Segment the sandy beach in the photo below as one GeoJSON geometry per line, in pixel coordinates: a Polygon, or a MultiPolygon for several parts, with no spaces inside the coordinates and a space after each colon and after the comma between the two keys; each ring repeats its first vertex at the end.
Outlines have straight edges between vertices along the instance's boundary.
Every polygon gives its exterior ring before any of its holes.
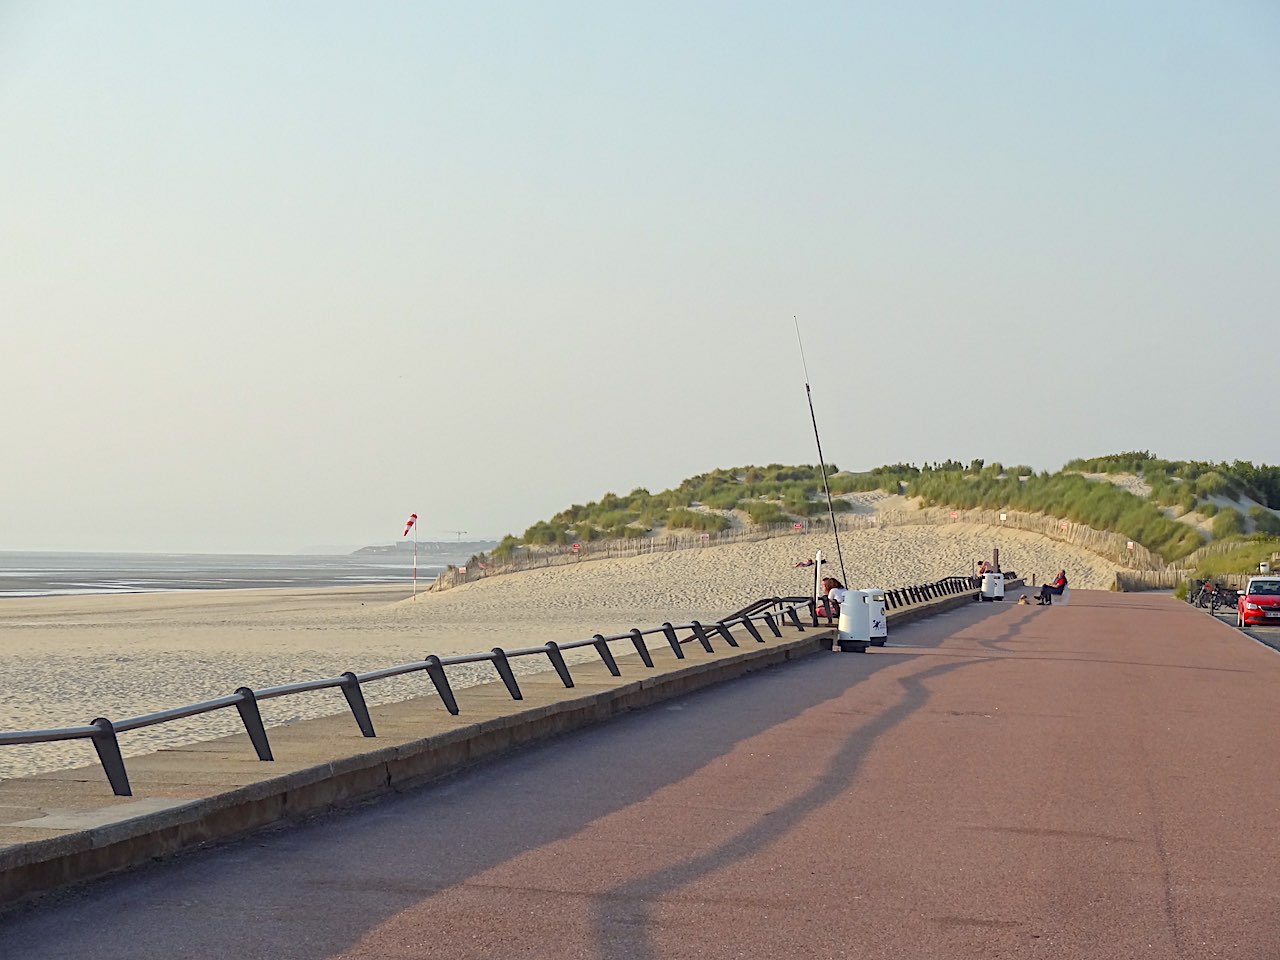
{"type": "MultiPolygon", "coordinates": [[[[6,681],[0,693],[0,730],[77,726],[99,716],[120,718],[224,695],[241,686],[260,687],[419,660],[424,656],[526,646],[693,619],[713,620],[764,596],[808,593],[812,572],[794,565],[819,549],[835,560],[832,536],[814,534],[622,559],[589,561],[499,577],[413,598],[401,587],[230,590],[14,599],[0,603],[0,660],[6,681]]],[[[891,587],[963,573],[998,545],[1004,567],[1043,578],[1064,567],[1077,587],[1107,589],[1114,582],[1114,566],[1088,552],[1031,533],[964,524],[939,526],[904,525],[841,535],[848,585],[891,587]]],[[[241,730],[233,710],[126,733],[120,743],[127,756],[241,730]]],[[[54,744],[0,747],[0,779],[97,761],[87,740],[54,744]]],[[[262,711],[269,725],[346,710],[340,693],[331,690],[265,702],[262,711]]],[[[365,695],[372,704],[399,700],[431,691],[424,675],[367,684],[365,695]]],[[[495,678],[488,664],[450,671],[456,687],[495,678]]],[[[523,669],[546,669],[546,660],[531,661],[523,669]]]]}

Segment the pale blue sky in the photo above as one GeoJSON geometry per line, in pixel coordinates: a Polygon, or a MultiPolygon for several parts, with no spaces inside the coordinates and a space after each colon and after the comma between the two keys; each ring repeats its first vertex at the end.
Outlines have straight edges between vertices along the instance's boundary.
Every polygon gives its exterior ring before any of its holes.
{"type": "Polygon", "coordinates": [[[1271,2],[706,4],[79,3],[0,1],[0,398],[5,420],[0,549],[269,551],[393,540],[416,510],[426,537],[453,528],[496,537],[610,490],[658,489],[718,465],[816,461],[791,315],[802,323],[825,453],[842,467],[975,456],[1054,469],[1071,457],[1144,447],[1169,458],[1280,460],[1280,428],[1257,429],[1256,409],[1276,399],[1276,312],[1280,290],[1280,8],[1271,2]]]}

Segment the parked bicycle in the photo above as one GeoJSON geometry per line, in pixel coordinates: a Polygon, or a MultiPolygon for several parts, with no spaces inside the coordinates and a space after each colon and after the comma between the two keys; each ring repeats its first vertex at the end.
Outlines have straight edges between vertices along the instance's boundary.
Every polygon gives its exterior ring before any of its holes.
{"type": "Polygon", "coordinates": [[[1212,613],[1216,613],[1219,608],[1225,607],[1235,609],[1238,602],[1238,591],[1234,589],[1210,580],[1193,582],[1187,598],[1192,605],[1202,609],[1207,609],[1212,613]]]}

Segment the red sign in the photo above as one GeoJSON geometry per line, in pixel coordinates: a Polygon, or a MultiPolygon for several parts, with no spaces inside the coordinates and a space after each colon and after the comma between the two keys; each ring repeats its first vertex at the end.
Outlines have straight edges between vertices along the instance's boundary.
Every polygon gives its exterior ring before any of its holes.
{"type": "Polygon", "coordinates": [[[576,553],[580,552],[582,547],[581,543],[574,543],[572,546],[572,551],[576,553]]]}
{"type": "Polygon", "coordinates": [[[458,569],[459,573],[464,576],[467,574],[467,565],[461,565],[458,569]]]}
{"type": "Polygon", "coordinates": [[[958,517],[958,512],[953,510],[950,514],[950,518],[953,519],[957,519],[958,517]]]}
{"type": "Polygon", "coordinates": [[[793,523],[793,528],[799,530],[804,529],[804,524],[800,522],[795,522],[797,523],[793,523]]]}
{"type": "Polygon", "coordinates": [[[1065,531],[1069,528],[1069,522],[1064,520],[1060,522],[1060,528],[1065,531]]]}

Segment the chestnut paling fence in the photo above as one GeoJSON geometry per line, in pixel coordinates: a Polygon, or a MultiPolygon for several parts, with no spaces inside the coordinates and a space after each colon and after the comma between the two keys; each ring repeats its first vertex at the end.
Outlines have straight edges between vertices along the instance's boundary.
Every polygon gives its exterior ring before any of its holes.
{"type": "MultiPolygon", "coordinates": [[[[654,668],[648,638],[667,644],[677,659],[686,659],[685,646],[696,642],[706,653],[714,652],[714,642],[722,642],[733,648],[740,645],[732,630],[742,627],[754,642],[767,643],[766,635],[781,639],[784,626],[804,633],[801,610],[813,628],[820,625],[812,597],[764,598],[710,625],[695,621],[677,626],[667,622],[658,627],[562,643],[551,641],[539,646],[508,650],[496,646],[491,651],[440,657],[431,654],[422,660],[357,674],[349,671],[335,677],[297,682],[256,690],[243,686],[226,696],[120,720],[98,717],[83,726],[0,733],[0,745],[36,744],[81,739],[91,740],[113,792],[118,796],[133,795],[117,737],[130,731],[232,707],[236,707],[252,746],[261,761],[274,760],[267,732],[258,707],[259,701],[331,688],[340,689],[363,736],[371,739],[377,735],[362,690],[363,684],[415,672],[425,672],[446,710],[456,716],[461,710],[445,669],[451,666],[489,661],[514,701],[524,699],[510,661],[522,657],[546,657],[567,689],[575,685],[563,651],[592,646],[612,676],[621,676],[621,670],[610,644],[628,644],[647,670],[654,668]]],[[[973,590],[976,582],[966,576],[886,590],[886,602],[891,610],[973,590]]]]}
{"type": "MultiPolygon", "coordinates": [[[[450,568],[438,576],[429,589],[437,591],[497,575],[601,559],[623,558],[770,539],[782,536],[830,532],[830,520],[814,516],[805,521],[756,525],[729,531],[700,534],[669,534],[664,536],[595,541],[532,548],[522,547],[509,556],[450,568]]],[[[941,526],[964,523],[1023,530],[1077,546],[1131,570],[1161,571],[1167,567],[1160,557],[1124,535],[1047,515],[1008,510],[932,508],[917,510],[892,510],[866,514],[836,514],[836,530],[847,532],[895,526],[941,526]]]]}

